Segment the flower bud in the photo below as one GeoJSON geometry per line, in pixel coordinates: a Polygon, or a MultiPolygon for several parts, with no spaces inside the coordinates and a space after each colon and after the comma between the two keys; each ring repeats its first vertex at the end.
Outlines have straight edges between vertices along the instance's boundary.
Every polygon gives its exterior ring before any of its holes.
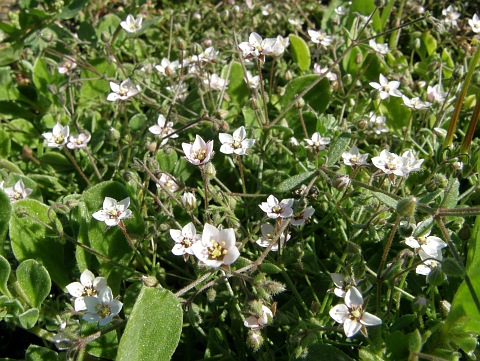
{"type": "Polygon", "coordinates": [[[229,114],[229,111],[225,109],[219,109],[217,113],[217,117],[222,120],[226,119],[229,114]]]}
{"type": "Polygon", "coordinates": [[[191,211],[195,209],[196,207],[196,198],[194,194],[190,192],[185,192],[181,197],[181,202],[183,206],[184,206],[186,210],[191,211]]]}
{"type": "Polygon", "coordinates": [[[359,121],[357,125],[358,127],[358,128],[362,130],[367,128],[368,126],[368,121],[364,119],[363,119],[359,121]]]}
{"type": "Polygon", "coordinates": [[[203,43],[205,47],[211,47],[213,43],[211,38],[206,38],[208,39],[204,39],[203,43]]]}
{"type": "Polygon", "coordinates": [[[200,13],[199,12],[195,12],[194,14],[193,12],[192,19],[198,21],[202,19],[200,18],[202,18],[200,13]]]}
{"type": "Polygon", "coordinates": [[[215,301],[216,296],[216,292],[215,288],[212,287],[207,290],[206,294],[208,302],[212,303],[213,302],[215,301]]]}
{"type": "Polygon", "coordinates": [[[255,98],[253,98],[251,99],[252,109],[257,110],[261,109],[260,108],[260,106],[258,100],[255,98]]]}
{"type": "Polygon", "coordinates": [[[451,305],[448,301],[444,300],[443,300],[439,302],[440,310],[440,311],[445,318],[449,313],[451,309],[451,305]]]}
{"type": "Polygon", "coordinates": [[[302,109],[305,105],[305,100],[303,98],[299,98],[297,102],[295,102],[294,107],[297,109],[302,109]]]}
{"type": "Polygon", "coordinates": [[[349,176],[347,175],[340,175],[333,179],[332,184],[335,188],[339,190],[343,190],[349,186],[351,182],[351,180],[349,176]]]}
{"type": "Polygon", "coordinates": [[[432,192],[438,189],[442,189],[446,187],[448,183],[448,181],[444,175],[442,174],[436,173],[432,178],[426,185],[426,187],[427,191],[432,192]]]}
{"type": "Polygon", "coordinates": [[[461,66],[456,66],[453,72],[453,77],[459,79],[457,78],[462,78],[463,76],[464,71],[463,66],[459,65],[461,66]]]}
{"type": "Polygon", "coordinates": [[[250,330],[248,333],[247,340],[247,344],[253,351],[257,351],[263,344],[264,340],[262,335],[260,331],[258,330],[250,330]]]}
{"type": "Polygon", "coordinates": [[[362,63],[363,59],[362,60],[362,55],[361,53],[357,53],[355,57],[355,63],[358,65],[362,63]]]}
{"type": "Polygon", "coordinates": [[[414,48],[416,49],[420,49],[421,45],[421,40],[419,38],[415,38],[414,43],[414,48]]]}
{"type": "Polygon", "coordinates": [[[104,30],[101,34],[101,40],[105,43],[109,43],[111,39],[111,34],[109,32],[105,31],[104,30]]]}
{"type": "Polygon", "coordinates": [[[155,287],[158,285],[158,281],[155,277],[151,276],[142,276],[141,280],[143,284],[147,287],[155,287]]]}
{"type": "Polygon", "coordinates": [[[417,313],[422,314],[426,312],[428,304],[428,300],[425,296],[421,295],[415,298],[412,304],[413,311],[417,313]]]}
{"type": "Polygon", "coordinates": [[[379,9],[383,8],[385,5],[385,0],[374,0],[374,5],[379,9]]]}
{"type": "Polygon", "coordinates": [[[120,132],[114,128],[113,127],[109,129],[108,138],[111,140],[116,141],[120,140],[121,136],[120,132]]]}
{"type": "Polygon", "coordinates": [[[345,74],[347,75],[343,76],[342,81],[344,85],[350,85],[352,83],[353,79],[352,75],[350,74],[345,74]]]}
{"type": "Polygon", "coordinates": [[[403,199],[398,202],[396,210],[398,215],[402,216],[403,217],[412,217],[414,214],[416,210],[417,199],[414,197],[409,197],[403,199]]]}
{"type": "Polygon", "coordinates": [[[441,266],[440,265],[435,267],[434,267],[427,276],[427,283],[429,283],[434,286],[438,286],[442,284],[446,279],[446,276],[441,266]]]}
{"type": "Polygon", "coordinates": [[[177,46],[179,50],[185,50],[187,49],[187,45],[185,41],[186,40],[184,40],[180,38],[177,41],[177,46]]]}
{"type": "Polygon", "coordinates": [[[291,71],[289,70],[287,70],[285,74],[285,78],[288,82],[289,81],[293,79],[293,75],[291,71]]]}
{"type": "Polygon", "coordinates": [[[214,165],[210,162],[204,166],[204,171],[207,178],[212,179],[216,176],[216,170],[214,165]]]}
{"type": "Polygon", "coordinates": [[[285,286],[281,283],[273,281],[270,281],[264,284],[265,291],[271,295],[275,295],[283,292],[286,290],[285,286]]]}
{"type": "Polygon", "coordinates": [[[193,52],[199,54],[203,52],[203,49],[201,45],[197,43],[194,43],[193,46],[193,52]]]}

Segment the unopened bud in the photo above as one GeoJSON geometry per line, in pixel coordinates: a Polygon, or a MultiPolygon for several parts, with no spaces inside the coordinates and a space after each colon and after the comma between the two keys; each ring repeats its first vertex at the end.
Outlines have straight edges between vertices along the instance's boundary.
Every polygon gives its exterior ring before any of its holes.
{"type": "Polygon", "coordinates": [[[263,344],[264,340],[262,335],[260,331],[256,330],[250,330],[247,337],[247,344],[253,351],[257,351],[263,344]]]}
{"type": "Polygon", "coordinates": [[[216,176],[216,170],[214,165],[210,162],[204,166],[204,171],[207,178],[212,179],[216,176]]]}
{"type": "Polygon", "coordinates": [[[147,287],[155,287],[158,285],[158,281],[155,277],[151,276],[142,276],[141,280],[143,284],[147,287]]]}
{"type": "Polygon", "coordinates": [[[293,79],[293,75],[291,71],[289,70],[288,69],[285,73],[285,78],[288,82],[289,81],[293,79]]]}
{"type": "Polygon", "coordinates": [[[396,210],[398,215],[402,216],[403,217],[412,217],[414,214],[416,210],[417,199],[414,197],[409,197],[403,199],[398,202],[396,210]]]}
{"type": "Polygon", "coordinates": [[[117,141],[121,138],[121,135],[119,131],[112,127],[109,130],[108,136],[110,140],[117,141]]]}
{"type": "Polygon", "coordinates": [[[185,50],[187,49],[187,45],[185,41],[186,40],[184,40],[180,38],[177,41],[177,46],[179,50],[185,50]]]}
{"type": "Polygon", "coordinates": [[[463,75],[464,71],[463,66],[459,65],[460,66],[456,66],[453,72],[453,77],[458,79],[463,77],[463,75]]]}
{"type": "Polygon", "coordinates": [[[194,14],[193,12],[192,19],[198,21],[202,19],[200,18],[202,18],[200,13],[199,12],[195,12],[194,14]]]}
{"type": "Polygon", "coordinates": [[[341,175],[332,180],[332,184],[335,188],[339,190],[343,190],[349,186],[351,182],[351,180],[349,176],[347,175],[341,175]]]}
{"type": "Polygon", "coordinates": [[[439,286],[446,280],[446,276],[441,266],[440,265],[433,267],[433,268],[427,276],[427,283],[428,283],[434,286],[439,286]]]}
{"type": "Polygon", "coordinates": [[[250,301],[249,300],[248,304],[250,312],[255,315],[260,316],[263,314],[263,308],[262,310],[263,302],[259,299],[255,299],[250,301]]]}
{"type": "Polygon", "coordinates": [[[449,314],[451,309],[451,305],[448,301],[444,300],[443,300],[439,302],[440,310],[440,311],[445,318],[448,314],[449,314]]]}
{"type": "Polygon", "coordinates": [[[208,38],[204,40],[203,43],[205,47],[211,47],[213,43],[211,38],[208,38]]]}
{"type": "Polygon", "coordinates": [[[260,108],[258,100],[255,98],[253,98],[251,99],[252,109],[257,110],[261,109],[260,108]]]}
{"type": "Polygon", "coordinates": [[[197,43],[194,43],[193,46],[193,52],[197,54],[199,54],[203,52],[203,49],[201,45],[197,43]]]}
{"type": "Polygon", "coordinates": [[[215,301],[216,296],[216,292],[215,288],[212,287],[207,290],[206,294],[208,302],[212,303],[213,302],[215,301]]]}
{"type": "Polygon", "coordinates": [[[379,9],[383,8],[385,5],[385,0],[374,0],[374,5],[379,9]]]}
{"type": "Polygon", "coordinates": [[[294,107],[297,109],[302,109],[305,105],[305,100],[303,98],[299,98],[297,102],[295,102],[294,107]]]}
{"type": "Polygon", "coordinates": [[[42,31],[40,35],[43,41],[44,40],[46,42],[51,42],[53,40],[54,36],[53,32],[50,29],[46,28],[46,29],[42,31]]]}
{"type": "Polygon", "coordinates": [[[421,45],[421,40],[418,38],[417,37],[414,41],[414,48],[416,49],[420,49],[421,45]]]}
{"type": "Polygon", "coordinates": [[[225,109],[219,109],[217,113],[217,117],[222,120],[226,119],[229,114],[229,111],[225,109]]]}
{"type": "Polygon", "coordinates": [[[270,294],[271,295],[275,295],[284,292],[286,289],[284,285],[278,282],[272,281],[265,283],[264,285],[266,292],[270,294]]]}
{"type": "Polygon", "coordinates": [[[230,12],[227,8],[226,10],[222,11],[220,15],[222,20],[225,21],[225,20],[229,20],[230,16],[230,12]]]}
{"type": "Polygon", "coordinates": [[[101,34],[101,40],[105,43],[109,43],[111,39],[111,34],[109,32],[105,31],[104,30],[101,34]]]}
{"type": "Polygon", "coordinates": [[[362,129],[366,129],[368,126],[368,121],[364,119],[363,119],[358,122],[358,128],[364,130],[362,129]]]}
{"type": "Polygon", "coordinates": [[[181,202],[184,207],[189,211],[191,211],[195,209],[196,207],[196,198],[194,194],[190,192],[186,192],[182,195],[181,200],[181,202]]]}
{"type": "Polygon", "coordinates": [[[345,74],[347,75],[343,76],[342,81],[344,85],[350,85],[352,83],[353,79],[352,75],[350,74],[345,74]]]}
{"type": "Polygon", "coordinates": [[[427,191],[432,192],[438,189],[442,189],[446,187],[448,183],[448,182],[447,178],[442,174],[438,174],[437,172],[432,178],[426,185],[426,187],[427,191]]]}
{"type": "Polygon", "coordinates": [[[361,53],[357,53],[355,57],[355,63],[358,65],[362,63],[363,59],[362,60],[362,55],[361,53]]]}
{"type": "Polygon", "coordinates": [[[418,313],[421,314],[425,313],[428,307],[428,300],[425,296],[421,295],[415,298],[412,304],[413,311],[418,313]]]}

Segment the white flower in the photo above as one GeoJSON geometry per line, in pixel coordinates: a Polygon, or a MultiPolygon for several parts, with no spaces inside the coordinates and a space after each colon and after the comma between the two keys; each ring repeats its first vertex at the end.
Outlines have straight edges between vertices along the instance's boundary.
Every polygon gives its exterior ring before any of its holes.
{"type": "Polygon", "coordinates": [[[426,276],[430,273],[433,268],[441,266],[441,262],[443,258],[441,251],[434,255],[430,255],[426,253],[422,248],[419,252],[419,255],[423,263],[421,264],[416,267],[416,273],[422,275],[426,276]]]}
{"type": "Polygon", "coordinates": [[[363,298],[360,292],[355,287],[351,287],[346,293],[344,298],[345,304],[339,304],[333,307],[329,312],[330,316],[338,323],[343,324],[344,332],[347,337],[353,337],[358,331],[362,331],[362,334],[366,335],[366,330],[365,326],[374,326],[382,323],[381,319],[363,310],[363,298]]]}
{"type": "Polygon", "coordinates": [[[126,19],[126,20],[121,22],[120,24],[122,28],[124,28],[127,32],[131,33],[135,33],[139,31],[141,29],[142,25],[142,18],[140,17],[136,19],[132,16],[134,15],[129,14],[126,19]]]}
{"type": "Polygon", "coordinates": [[[335,285],[336,286],[333,291],[336,296],[342,298],[344,298],[346,294],[345,287],[346,289],[346,284],[345,279],[343,275],[339,273],[330,273],[331,278],[335,285]]]}
{"type": "Polygon", "coordinates": [[[301,28],[304,23],[305,22],[298,18],[289,18],[288,20],[289,24],[293,25],[296,28],[301,28]]]}
{"type": "Polygon", "coordinates": [[[159,179],[158,180],[157,187],[160,188],[162,186],[169,190],[170,192],[174,192],[178,190],[179,186],[177,182],[174,177],[173,177],[167,173],[162,173],[159,179]]]}
{"type": "Polygon", "coordinates": [[[248,42],[243,42],[238,45],[242,51],[245,59],[258,58],[261,62],[265,62],[264,61],[265,54],[263,52],[263,40],[261,36],[255,32],[251,32],[248,42]]]}
{"type": "Polygon", "coordinates": [[[316,63],[314,65],[313,72],[314,74],[318,74],[320,75],[326,73],[325,77],[330,81],[335,81],[337,80],[337,76],[336,74],[332,72],[328,72],[329,67],[322,68],[320,64],[316,63]]]}
{"type": "Polygon", "coordinates": [[[183,255],[186,262],[188,259],[188,255],[194,255],[193,251],[191,247],[198,241],[201,239],[201,236],[196,234],[196,229],[192,222],[190,222],[181,229],[183,230],[171,229],[170,234],[171,238],[176,242],[172,250],[173,255],[183,255]]]}
{"type": "Polygon", "coordinates": [[[321,137],[320,133],[319,132],[315,132],[312,136],[312,138],[310,139],[304,139],[307,143],[306,149],[307,148],[309,148],[317,150],[317,151],[322,150],[326,148],[325,146],[330,143],[330,138],[326,137],[321,137]]]}
{"type": "Polygon", "coordinates": [[[268,217],[275,219],[279,217],[286,218],[290,217],[293,213],[292,207],[294,202],[294,198],[287,199],[283,199],[280,203],[275,196],[271,195],[267,198],[267,202],[263,202],[258,206],[265,212],[266,212],[268,217]]]}
{"type": "Polygon", "coordinates": [[[199,166],[203,165],[209,161],[213,153],[213,141],[208,141],[207,143],[198,135],[196,135],[196,138],[193,144],[187,143],[182,143],[182,147],[185,154],[186,160],[195,165],[199,165],[199,166]]]}
{"type": "Polygon", "coordinates": [[[226,89],[229,83],[229,81],[230,80],[221,78],[216,74],[212,74],[208,79],[204,79],[204,83],[208,86],[213,90],[217,90],[222,91],[220,90],[226,89]]]}
{"type": "Polygon", "coordinates": [[[274,227],[270,224],[266,223],[261,226],[262,237],[257,240],[256,244],[264,248],[268,247],[276,237],[275,245],[272,246],[271,251],[278,251],[279,247],[283,247],[283,244],[290,239],[291,235],[287,233],[287,237],[282,233],[277,239],[277,233],[274,227]]]}
{"type": "Polygon", "coordinates": [[[213,226],[207,223],[204,228],[201,241],[198,241],[191,247],[196,257],[202,262],[211,267],[218,267],[223,264],[228,265],[232,264],[239,257],[240,253],[235,244],[236,239],[234,230],[231,228],[220,230],[213,226]]]}
{"type": "Polygon", "coordinates": [[[149,127],[149,131],[153,134],[162,138],[161,143],[161,145],[165,145],[171,137],[172,138],[178,138],[178,134],[172,134],[174,131],[175,130],[171,127],[173,126],[173,122],[166,122],[166,118],[161,114],[160,114],[157,120],[157,125],[156,125],[149,127]]]}
{"type": "Polygon", "coordinates": [[[276,37],[278,38],[267,38],[262,42],[263,48],[263,53],[266,55],[277,57],[281,56],[284,52],[285,48],[289,46],[289,38],[284,38],[280,35],[276,37]]]}
{"type": "Polygon", "coordinates": [[[181,202],[182,204],[186,209],[191,211],[191,210],[195,209],[196,205],[196,198],[194,194],[190,192],[185,192],[181,197],[181,202]]]}
{"type": "Polygon", "coordinates": [[[400,176],[404,176],[409,173],[405,168],[405,159],[401,157],[394,153],[390,153],[388,150],[383,150],[380,155],[372,158],[372,163],[386,174],[394,174],[400,176]]]}
{"type": "Polygon", "coordinates": [[[69,135],[69,127],[67,124],[64,128],[61,124],[57,122],[55,126],[53,127],[52,132],[43,133],[42,135],[47,141],[47,145],[48,147],[57,148],[62,148],[67,142],[69,135]]]}
{"type": "Polygon", "coordinates": [[[13,185],[15,186],[11,187],[3,188],[4,181],[3,183],[3,180],[0,184],[0,189],[1,187],[9,198],[11,203],[13,203],[21,199],[25,198],[32,193],[32,189],[28,188],[26,188],[21,178],[13,185]]]}
{"type": "Polygon", "coordinates": [[[372,38],[369,42],[370,47],[376,52],[382,55],[384,55],[388,53],[389,51],[388,44],[384,43],[380,44],[378,43],[373,39],[372,38]]]}
{"type": "Polygon", "coordinates": [[[446,25],[453,28],[458,26],[457,21],[460,18],[461,14],[456,11],[456,8],[451,5],[450,4],[447,8],[442,10],[442,15],[446,17],[443,20],[446,25]]]}
{"type": "Polygon", "coordinates": [[[367,164],[368,154],[361,155],[359,152],[358,148],[354,145],[355,146],[352,146],[348,152],[343,152],[342,155],[343,160],[345,165],[354,166],[358,166],[365,165],[367,164]]]}
{"type": "Polygon", "coordinates": [[[229,134],[225,133],[219,133],[219,139],[222,144],[220,151],[225,154],[230,154],[234,153],[238,155],[247,155],[248,149],[252,147],[255,143],[255,139],[246,139],[246,131],[243,125],[234,131],[233,136],[229,134]]]}
{"type": "Polygon", "coordinates": [[[128,197],[118,202],[114,199],[109,197],[105,197],[103,204],[103,209],[96,212],[92,214],[92,217],[99,221],[105,222],[107,226],[114,226],[120,223],[122,220],[132,216],[131,210],[127,209],[130,204],[130,198],[128,197]]]}
{"type": "Polygon", "coordinates": [[[411,99],[410,99],[404,95],[402,95],[402,100],[403,98],[404,105],[412,109],[419,110],[426,109],[430,107],[432,103],[422,101],[419,97],[415,97],[411,99]]]}
{"type": "Polygon", "coordinates": [[[130,79],[125,79],[120,85],[110,81],[110,87],[112,91],[107,97],[107,100],[110,101],[125,100],[139,93],[140,89],[139,85],[135,86],[131,83],[130,79]]]}
{"type": "Polygon", "coordinates": [[[271,319],[273,318],[273,314],[271,310],[267,306],[263,305],[262,306],[262,315],[258,317],[256,315],[252,315],[247,318],[244,322],[244,325],[249,328],[254,329],[258,329],[263,327],[268,324],[271,319]]]}
{"type": "Polygon", "coordinates": [[[83,317],[84,320],[88,322],[98,322],[98,326],[104,326],[111,322],[114,316],[115,316],[121,311],[123,304],[119,301],[113,298],[112,291],[110,287],[106,286],[99,291],[97,297],[86,297],[85,302],[87,309],[87,313],[83,317]]]}
{"type": "Polygon", "coordinates": [[[386,117],[382,115],[377,116],[374,112],[370,112],[369,115],[369,123],[373,128],[373,132],[378,135],[388,132],[388,128],[386,126],[386,117]]]}
{"type": "Polygon", "coordinates": [[[424,161],[423,159],[416,159],[415,155],[414,155],[413,151],[409,150],[405,151],[402,155],[402,157],[404,161],[404,168],[408,175],[408,173],[413,171],[417,171],[421,170],[421,166],[424,161]]]}
{"type": "Polygon", "coordinates": [[[473,18],[468,20],[468,23],[472,29],[472,31],[476,33],[480,33],[480,17],[476,14],[474,14],[473,18]]]}
{"type": "Polygon", "coordinates": [[[75,69],[77,65],[75,61],[72,59],[68,59],[59,63],[58,62],[57,68],[59,73],[61,74],[65,74],[69,73],[74,69],[75,69]]]}
{"type": "Polygon", "coordinates": [[[208,63],[215,63],[215,61],[219,53],[219,51],[215,50],[213,46],[211,46],[207,48],[196,57],[196,60],[203,65],[207,64],[208,63]]]}
{"type": "Polygon", "coordinates": [[[380,83],[372,82],[369,83],[372,87],[378,91],[381,99],[386,99],[390,97],[391,96],[397,97],[401,97],[402,95],[398,89],[399,85],[400,87],[400,82],[396,81],[388,81],[384,75],[380,73],[379,80],[380,83]]]}
{"type": "Polygon", "coordinates": [[[107,282],[106,278],[102,277],[95,277],[93,273],[86,268],[80,276],[80,282],[73,282],[66,286],[67,291],[75,298],[74,307],[76,312],[88,309],[85,303],[85,298],[91,296],[95,297],[101,289],[107,286],[107,282]]]}
{"type": "Polygon", "coordinates": [[[433,101],[442,102],[446,99],[448,93],[443,91],[442,92],[441,84],[435,84],[437,85],[427,87],[427,98],[429,101],[433,101]]]}
{"type": "Polygon", "coordinates": [[[252,76],[252,73],[249,71],[247,71],[246,77],[246,81],[249,88],[253,89],[257,89],[260,84],[260,75],[252,76]]]}
{"type": "Polygon", "coordinates": [[[342,6],[338,6],[338,7],[334,9],[334,11],[337,15],[342,16],[347,14],[349,10],[348,7],[342,6]]]}
{"type": "Polygon", "coordinates": [[[179,62],[177,61],[170,62],[168,59],[165,58],[164,57],[159,65],[155,65],[155,67],[158,71],[164,75],[171,76],[175,74],[176,70],[179,66],[179,62]]]}
{"type": "Polygon", "coordinates": [[[292,217],[291,224],[295,226],[297,226],[301,225],[315,213],[315,209],[314,208],[310,206],[301,211],[294,213],[292,217]]]}
{"type": "Polygon", "coordinates": [[[66,144],[67,148],[72,149],[79,149],[86,148],[91,138],[91,134],[81,133],[77,135],[79,136],[70,135],[68,143],[66,144]]]}
{"type": "Polygon", "coordinates": [[[333,41],[333,36],[328,36],[324,30],[321,30],[317,31],[309,29],[308,33],[311,38],[312,42],[319,44],[320,44],[326,47],[330,45],[333,41]]]}
{"type": "MultiPolygon", "coordinates": [[[[410,247],[418,251],[422,250],[428,255],[435,258],[440,252],[441,254],[441,249],[445,248],[447,245],[441,238],[434,236],[430,236],[430,229],[427,232],[419,236],[415,237],[413,235],[405,239],[405,243],[410,247]]],[[[419,222],[414,228],[415,229],[421,226],[423,222],[419,222]]]]}
{"type": "Polygon", "coordinates": [[[273,6],[270,4],[266,4],[268,5],[263,6],[261,10],[262,15],[266,16],[270,15],[273,10],[273,6]]]}
{"type": "Polygon", "coordinates": [[[174,94],[175,94],[178,99],[183,100],[186,96],[188,92],[188,86],[184,83],[176,83],[171,86],[167,86],[166,89],[170,92],[174,94]]]}

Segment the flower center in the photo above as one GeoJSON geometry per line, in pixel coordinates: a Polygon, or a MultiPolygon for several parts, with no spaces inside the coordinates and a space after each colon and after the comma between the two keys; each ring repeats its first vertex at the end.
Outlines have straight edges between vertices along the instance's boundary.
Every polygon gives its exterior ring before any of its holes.
{"type": "Polygon", "coordinates": [[[54,136],[54,140],[56,144],[61,144],[63,143],[65,138],[63,137],[65,136],[60,135],[58,136],[54,136]]]}
{"type": "Polygon", "coordinates": [[[84,297],[95,296],[96,298],[97,294],[97,290],[93,286],[84,286],[84,291],[83,289],[82,296],[84,297]]]}
{"type": "Polygon", "coordinates": [[[272,207],[272,213],[281,213],[283,209],[282,208],[280,205],[275,205],[277,206],[272,207]]]}
{"type": "Polygon", "coordinates": [[[201,148],[197,148],[192,151],[192,158],[196,159],[200,161],[201,161],[205,160],[207,155],[207,151],[205,149],[201,148]]]}
{"type": "Polygon", "coordinates": [[[111,314],[111,306],[107,304],[103,303],[98,303],[95,307],[96,310],[98,315],[103,319],[107,317],[111,314]]]}
{"type": "Polygon", "coordinates": [[[193,242],[194,241],[190,238],[183,238],[182,242],[181,240],[181,245],[185,248],[190,248],[192,246],[193,242]]]}
{"type": "Polygon", "coordinates": [[[119,217],[121,213],[122,212],[116,209],[109,211],[109,218],[111,219],[115,219],[119,217]]]}
{"type": "Polygon", "coordinates": [[[351,311],[350,314],[350,319],[358,322],[361,318],[363,313],[362,306],[360,305],[358,306],[353,306],[351,311]]]}
{"type": "Polygon", "coordinates": [[[212,239],[211,242],[212,244],[213,245],[207,248],[208,254],[208,258],[211,260],[223,259],[224,256],[228,253],[227,249],[223,248],[224,247],[226,243],[222,241],[222,242],[219,243],[212,239]]]}

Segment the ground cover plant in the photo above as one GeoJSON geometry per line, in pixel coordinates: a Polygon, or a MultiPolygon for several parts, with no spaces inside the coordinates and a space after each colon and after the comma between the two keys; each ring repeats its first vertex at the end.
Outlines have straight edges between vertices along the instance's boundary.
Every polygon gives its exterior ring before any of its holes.
{"type": "Polygon", "coordinates": [[[480,21],[475,3],[364,0],[344,1],[151,1],[19,0],[0,26],[0,271],[1,360],[449,360],[476,360],[480,320],[480,270],[479,143],[476,130],[480,109],[480,21]]]}

